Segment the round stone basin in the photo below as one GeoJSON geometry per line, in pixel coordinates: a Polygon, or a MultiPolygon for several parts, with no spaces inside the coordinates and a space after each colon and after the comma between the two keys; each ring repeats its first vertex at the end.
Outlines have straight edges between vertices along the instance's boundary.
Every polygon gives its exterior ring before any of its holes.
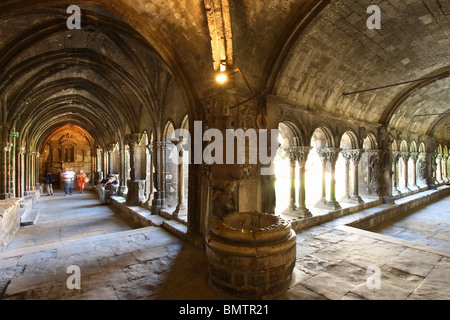
{"type": "Polygon", "coordinates": [[[218,290],[235,297],[249,299],[261,299],[272,298],[280,295],[286,291],[291,280],[296,256],[296,234],[292,229],[290,223],[278,216],[254,212],[245,212],[241,213],[231,213],[220,219],[215,220],[206,238],[206,249],[209,265],[210,284],[218,290]]]}

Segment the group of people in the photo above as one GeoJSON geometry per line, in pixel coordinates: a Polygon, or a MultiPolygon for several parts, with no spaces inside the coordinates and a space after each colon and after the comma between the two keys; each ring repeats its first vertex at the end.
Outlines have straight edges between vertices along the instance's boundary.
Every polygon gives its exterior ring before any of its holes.
{"type": "MultiPolygon", "coordinates": [[[[83,193],[86,183],[90,181],[88,177],[83,170],[79,170],[78,174],[71,169],[67,168],[60,174],[62,184],[63,182],[65,192],[65,196],[72,195],[74,186],[74,182],[76,182],[76,186],[79,190],[80,193],[83,193]]],[[[48,171],[44,176],[44,191],[46,191],[48,196],[53,195],[53,183],[55,180],[54,176],[48,171]]]]}
{"type": "MultiPolygon", "coordinates": [[[[72,195],[74,186],[74,182],[76,182],[76,188],[78,188],[79,192],[83,193],[86,185],[89,181],[88,177],[83,170],[79,170],[78,174],[70,168],[65,168],[63,172],[60,174],[61,180],[64,186],[65,196],[72,195]]],[[[119,186],[118,182],[113,175],[112,175],[107,178],[103,179],[100,183],[98,187],[101,188],[101,202],[106,204],[108,199],[112,196],[117,194],[117,191],[119,186]]],[[[55,180],[54,176],[48,171],[44,176],[43,183],[44,181],[44,191],[47,192],[47,196],[53,195],[53,183],[55,180]]]]}

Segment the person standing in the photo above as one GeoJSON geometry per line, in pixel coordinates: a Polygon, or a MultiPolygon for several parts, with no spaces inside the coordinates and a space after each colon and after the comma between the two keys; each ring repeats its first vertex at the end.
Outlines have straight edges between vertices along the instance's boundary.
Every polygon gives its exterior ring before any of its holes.
{"type": "Polygon", "coordinates": [[[49,172],[47,172],[44,176],[43,182],[44,184],[44,191],[48,192],[47,193],[47,196],[53,195],[53,188],[52,184],[54,181],[55,180],[53,175],[49,172]]]}
{"type": "Polygon", "coordinates": [[[77,188],[78,188],[80,193],[83,193],[85,187],[87,175],[85,174],[83,170],[79,170],[79,173],[77,175],[77,188]]]}
{"type": "Polygon", "coordinates": [[[61,175],[62,181],[64,184],[65,196],[69,195],[68,194],[72,195],[73,189],[73,182],[75,178],[76,173],[68,168],[65,168],[61,175]]]}

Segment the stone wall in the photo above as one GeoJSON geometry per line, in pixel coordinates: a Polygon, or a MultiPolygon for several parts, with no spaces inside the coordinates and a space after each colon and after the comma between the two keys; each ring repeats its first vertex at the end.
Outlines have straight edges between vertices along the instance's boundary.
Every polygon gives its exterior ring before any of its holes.
{"type": "Polygon", "coordinates": [[[20,219],[19,199],[15,199],[11,200],[4,200],[0,202],[0,252],[4,250],[19,229],[20,219]]]}

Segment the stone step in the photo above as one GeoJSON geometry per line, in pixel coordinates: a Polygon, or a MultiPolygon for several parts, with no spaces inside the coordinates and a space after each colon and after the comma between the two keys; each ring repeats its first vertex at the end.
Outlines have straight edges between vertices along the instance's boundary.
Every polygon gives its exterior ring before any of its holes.
{"type": "Polygon", "coordinates": [[[184,224],[175,220],[164,220],[161,227],[183,240],[189,240],[189,238],[187,235],[187,226],[184,224]]]}
{"type": "Polygon", "coordinates": [[[35,224],[38,218],[40,211],[40,209],[34,209],[32,210],[26,210],[25,212],[21,217],[20,226],[24,226],[33,225],[35,224]]]}

